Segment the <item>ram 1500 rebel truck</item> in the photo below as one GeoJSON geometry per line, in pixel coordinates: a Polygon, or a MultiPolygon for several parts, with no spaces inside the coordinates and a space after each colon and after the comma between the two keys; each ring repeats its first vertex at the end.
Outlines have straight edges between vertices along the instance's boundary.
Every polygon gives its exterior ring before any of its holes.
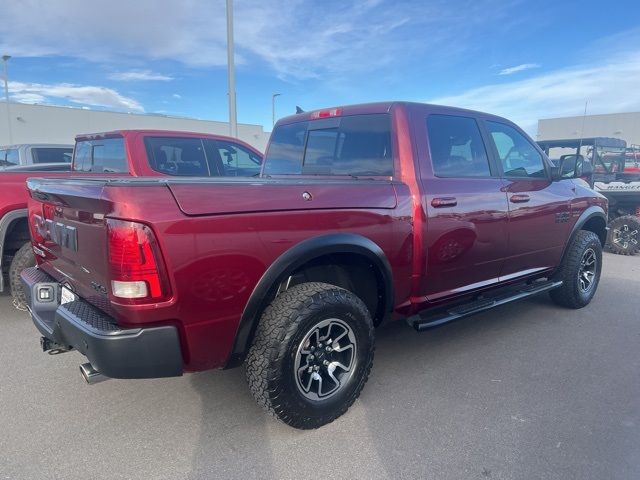
{"type": "MultiPolygon", "coordinates": [[[[260,172],[262,154],[251,146],[239,140],[221,136],[187,132],[151,130],[122,130],[106,133],[77,136],[73,163],[38,163],[33,165],[8,167],[0,173],[0,266],[2,270],[0,277],[0,293],[5,287],[5,277],[8,277],[15,305],[21,308],[25,299],[19,275],[24,268],[35,265],[35,260],[31,246],[27,224],[27,200],[29,196],[26,187],[27,178],[35,176],[54,176],[92,176],[105,174],[123,176],[182,176],[189,175],[212,176],[233,176],[254,175],[260,172]]],[[[37,153],[35,147],[25,150],[41,159],[55,159],[49,151],[54,147],[49,146],[37,153]]],[[[73,149],[67,148],[69,155],[73,149]]]]}
{"type": "Polygon", "coordinates": [[[535,142],[511,121],[484,113],[431,105],[395,102],[340,107],[298,114],[278,121],[272,134],[260,177],[246,179],[106,178],[57,180],[30,179],[29,219],[38,266],[21,272],[33,320],[42,336],[43,349],[58,353],[76,349],[90,360],[80,368],[86,379],[168,377],[194,371],[235,366],[244,361],[250,389],[260,405],[277,418],[296,428],[315,428],[334,420],[349,408],[365,384],[373,362],[375,327],[385,320],[403,319],[420,331],[541,292],[549,292],[555,302],[570,309],[584,307],[592,300],[599,282],[606,231],[607,200],[580,180],[562,179],[535,142]]]}

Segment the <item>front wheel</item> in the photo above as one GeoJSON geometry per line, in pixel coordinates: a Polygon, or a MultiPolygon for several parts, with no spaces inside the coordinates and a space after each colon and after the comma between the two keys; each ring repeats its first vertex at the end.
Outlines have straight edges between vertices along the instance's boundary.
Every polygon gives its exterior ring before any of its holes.
{"type": "Polygon", "coordinates": [[[602,246],[598,236],[590,231],[581,230],[577,232],[572,242],[565,253],[560,266],[554,278],[563,282],[562,286],[551,291],[550,295],[554,302],[562,306],[575,309],[583,307],[590,303],[598,287],[602,266],[602,246]]]}
{"type": "Polygon", "coordinates": [[[373,362],[374,344],[374,329],[370,314],[361,299],[350,291],[325,283],[304,283],[293,287],[279,295],[264,312],[258,326],[254,340],[246,361],[246,374],[251,391],[259,404],[269,413],[292,427],[303,429],[317,428],[331,422],[346,412],[359,395],[367,380],[373,362]]]}
{"type": "Polygon", "coordinates": [[[640,219],[632,215],[625,215],[612,220],[609,225],[608,245],[612,253],[627,255],[633,255],[640,251],[640,219]]]}

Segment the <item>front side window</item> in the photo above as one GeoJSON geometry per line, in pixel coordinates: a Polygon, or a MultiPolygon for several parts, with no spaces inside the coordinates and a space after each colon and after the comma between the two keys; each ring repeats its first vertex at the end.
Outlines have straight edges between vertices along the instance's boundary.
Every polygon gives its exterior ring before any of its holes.
{"type": "Polygon", "coordinates": [[[321,120],[283,125],[276,128],[272,135],[269,148],[265,158],[265,174],[288,174],[375,176],[393,176],[393,161],[391,143],[390,119],[388,114],[368,114],[335,118],[326,124],[321,120]]]}
{"type": "Polygon", "coordinates": [[[468,117],[434,114],[427,117],[427,125],[430,151],[434,174],[439,177],[490,177],[491,173],[488,158],[483,140],[477,123],[475,119],[468,117]]]}
{"type": "Polygon", "coordinates": [[[221,160],[222,169],[224,176],[238,176],[243,177],[254,176],[260,173],[261,165],[262,161],[256,154],[245,148],[237,144],[220,140],[215,140],[214,143],[221,160]]]}
{"type": "Polygon", "coordinates": [[[508,125],[497,122],[487,121],[486,123],[495,145],[500,160],[505,177],[519,177],[546,178],[547,176],[542,156],[526,137],[514,128],[508,125]]]}

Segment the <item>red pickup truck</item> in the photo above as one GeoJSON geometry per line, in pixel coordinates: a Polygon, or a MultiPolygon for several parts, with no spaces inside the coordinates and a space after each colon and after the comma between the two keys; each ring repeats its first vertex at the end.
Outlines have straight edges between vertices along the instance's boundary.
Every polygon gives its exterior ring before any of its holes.
{"type": "Polygon", "coordinates": [[[244,361],[250,389],[259,403],[271,414],[296,428],[316,428],[344,414],[361,392],[373,364],[374,328],[387,319],[403,319],[420,331],[547,290],[558,304],[575,309],[590,303],[599,282],[606,231],[606,200],[580,180],[566,178],[567,165],[555,169],[537,145],[518,127],[504,118],[466,110],[422,104],[394,102],[340,107],[299,114],[279,121],[273,130],[260,177],[248,179],[116,179],[28,180],[30,224],[38,266],[21,272],[34,323],[42,335],[42,349],[58,353],[76,349],[90,359],[80,368],[89,383],[106,377],[137,378],[177,376],[186,372],[235,366],[244,361]]]}
{"type": "Polygon", "coordinates": [[[149,130],[122,130],[106,133],[77,136],[72,165],[56,164],[39,164],[26,167],[10,167],[0,173],[0,267],[3,273],[0,277],[0,292],[4,291],[5,277],[7,275],[16,306],[24,305],[24,296],[19,275],[24,268],[35,265],[27,224],[27,201],[29,197],[26,187],[27,178],[35,176],[59,177],[80,176],[85,177],[105,174],[121,176],[183,176],[188,175],[211,176],[250,176],[260,173],[262,154],[251,146],[239,140],[221,136],[188,132],[149,130]]]}

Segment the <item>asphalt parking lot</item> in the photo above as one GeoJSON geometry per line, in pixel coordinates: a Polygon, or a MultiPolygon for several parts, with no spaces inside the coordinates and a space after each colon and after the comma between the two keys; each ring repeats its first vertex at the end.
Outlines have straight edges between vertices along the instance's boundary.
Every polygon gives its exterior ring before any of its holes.
{"type": "Polygon", "coordinates": [[[296,431],[263,414],[250,395],[241,369],[194,374],[174,379],[135,381],[112,380],[92,386],[85,385],[77,369],[84,358],[76,352],[51,357],[40,352],[37,332],[24,312],[13,310],[9,297],[0,298],[0,330],[3,341],[0,353],[0,479],[77,478],[169,479],[192,478],[253,478],[330,479],[334,478],[535,479],[640,479],[640,258],[606,254],[602,283],[592,304],[580,312],[556,308],[545,295],[418,335],[402,323],[380,328],[373,373],[360,399],[343,418],[316,431],[296,431]]]}

